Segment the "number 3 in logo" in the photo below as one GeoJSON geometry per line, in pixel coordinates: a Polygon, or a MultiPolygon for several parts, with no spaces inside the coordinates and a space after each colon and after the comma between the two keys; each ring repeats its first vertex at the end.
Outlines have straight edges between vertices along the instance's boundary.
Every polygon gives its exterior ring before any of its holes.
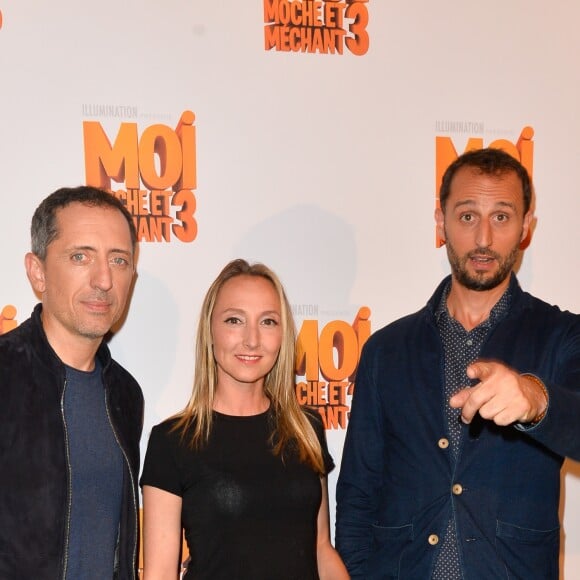
{"type": "Polygon", "coordinates": [[[366,6],[360,2],[355,2],[347,7],[345,14],[346,18],[353,19],[353,21],[349,26],[349,32],[353,34],[353,37],[347,37],[345,40],[347,48],[355,55],[360,56],[367,53],[369,46],[369,36],[366,30],[368,23],[368,11],[366,6]]]}

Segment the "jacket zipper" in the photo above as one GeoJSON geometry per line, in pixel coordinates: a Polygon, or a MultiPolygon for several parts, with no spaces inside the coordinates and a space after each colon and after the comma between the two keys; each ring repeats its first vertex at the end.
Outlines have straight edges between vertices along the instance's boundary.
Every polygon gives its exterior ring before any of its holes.
{"type": "Polygon", "coordinates": [[[62,420],[63,424],[66,456],[67,474],[67,508],[64,545],[63,562],[63,570],[62,579],[66,580],[67,569],[68,565],[69,548],[70,523],[72,504],[72,470],[70,462],[70,454],[68,433],[65,416],[64,405],[64,400],[67,383],[66,379],[65,379],[60,403],[62,420]]]}
{"type": "MultiPolygon", "coordinates": [[[[138,509],[135,494],[135,490],[134,479],[130,463],[126,454],[125,450],[121,444],[115,428],[111,419],[107,395],[107,391],[105,389],[105,406],[108,420],[117,443],[122,453],[126,463],[130,479],[130,484],[134,510],[134,531],[133,554],[132,562],[136,561],[138,525],[138,509]]],[[[135,580],[134,565],[131,565],[131,577],[135,580]]],[[[118,565],[121,566],[121,561],[118,565]]]]}

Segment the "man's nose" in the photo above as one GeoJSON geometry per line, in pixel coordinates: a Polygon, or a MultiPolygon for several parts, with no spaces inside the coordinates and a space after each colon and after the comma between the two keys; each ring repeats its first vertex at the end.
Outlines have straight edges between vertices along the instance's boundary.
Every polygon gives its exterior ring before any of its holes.
{"type": "Polygon", "coordinates": [[[97,258],[94,263],[92,272],[91,283],[92,287],[96,288],[103,291],[107,291],[111,289],[113,284],[110,262],[106,259],[97,258]]]}

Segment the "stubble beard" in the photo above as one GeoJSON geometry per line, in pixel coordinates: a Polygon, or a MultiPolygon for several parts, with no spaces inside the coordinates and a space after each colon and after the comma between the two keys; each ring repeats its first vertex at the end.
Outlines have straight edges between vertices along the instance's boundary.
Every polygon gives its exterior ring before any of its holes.
{"type": "MultiPolygon", "coordinates": [[[[74,329],[78,336],[91,340],[101,340],[110,332],[112,327],[117,323],[121,315],[119,312],[109,312],[105,313],[97,313],[81,315],[77,315],[72,323],[74,329]]],[[[105,300],[104,294],[101,299],[105,300]]],[[[109,308],[113,308],[112,303],[109,308]]]]}
{"type": "Polygon", "coordinates": [[[448,257],[450,264],[452,273],[454,277],[461,285],[470,290],[479,291],[485,291],[493,289],[500,285],[510,275],[519,256],[519,243],[504,257],[488,248],[478,248],[469,252],[463,256],[459,256],[451,243],[447,240],[446,244],[448,257]],[[473,275],[468,271],[466,266],[470,259],[475,255],[480,256],[487,256],[494,259],[497,263],[498,267],[496,271],[490,275],[487,271],[473,275]]]}
{"type": "Polygon", "coordinates": [[[109,331],[116,321],[110,319],[101,321],[97,319],[92,321],[88,320],[77,320],[74,325],[75,330],[77,335],[83,338],[91,340],[102,340],[109,331]]]}

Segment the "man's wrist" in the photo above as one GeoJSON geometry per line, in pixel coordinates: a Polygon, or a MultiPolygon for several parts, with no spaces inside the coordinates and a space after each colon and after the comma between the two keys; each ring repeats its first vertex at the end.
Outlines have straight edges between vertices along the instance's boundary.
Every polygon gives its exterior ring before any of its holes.
{"type": "Polygon", "coordinates": [[[530,379],[533,382],[540,387],[542,394],[544,398],[545,404],[539,413],[528,422],[526,423],[531,426],[537,425],[545,416],[547,412],[548,408],[549,396],[548,391],[544,383],[536,376],[530,373],[525,373],[520,376],[530,379]]]}

